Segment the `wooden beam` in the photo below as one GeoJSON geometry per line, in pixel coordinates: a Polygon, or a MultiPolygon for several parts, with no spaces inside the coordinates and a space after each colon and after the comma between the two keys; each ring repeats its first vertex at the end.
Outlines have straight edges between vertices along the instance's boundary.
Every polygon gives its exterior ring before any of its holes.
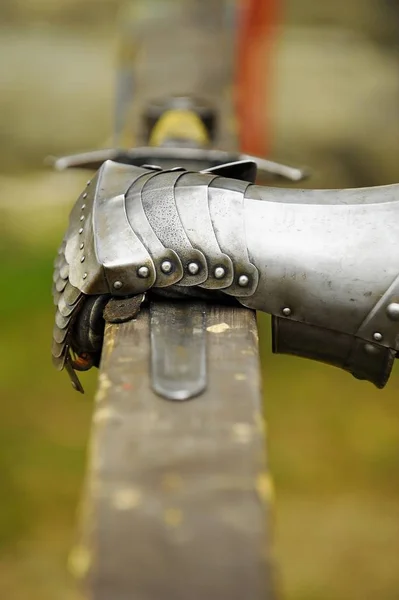
{"type": "Polygon", "coordinates": [[[271,487],[266,467],[265,436],[262,410],[257,328],[254,312],[243,308],[208,306],[206,314],[208,364],[208,386],[205,394],[186,402],[169,402],[154,394],[150,387],[149,374],[150,354],[148,309],[141,312],[136,320],[122,324],[106,326],[105,341],[94,414],[87,482],[83,506],[81,542],[73,554],[71,564],[76,574],[82,577],[87,598],[94,600],[211,600],[269,600],[273,597],[270,566],[270,544],[268,526],[268,509],[271,487]]]}

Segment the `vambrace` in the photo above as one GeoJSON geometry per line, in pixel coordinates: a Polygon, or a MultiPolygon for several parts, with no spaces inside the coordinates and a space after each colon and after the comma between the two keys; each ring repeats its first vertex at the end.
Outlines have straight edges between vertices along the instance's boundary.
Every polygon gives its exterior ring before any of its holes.
{"type": "Polygon", "coordinates": [[[399,242],[399,185],[347,190],[299,190],[254,186],[254,172],[234,165],[218,167],[202,172],[189,172],[182,169],[160,170],[105,161],[71,211],[70,223],[55,262],[53,294],[57,309],[53,343],[53,360],[58,368],[77,369],[70,353],[92,355],[92,364],[98,364],[103,329],[102,308],[110,298],[135,296],[150,291],[168,296],[183,297],[189,295],[238,301],[244,306],[273,315],[273,351],[308,357],[340,367],[383,388],[388,379],[399,344],[399,253],[393,252],[399,242]]]}
{"type": "Polygon", "coordinates": [[[273,314],[273,352],[294,354],[318,360],[341,367],[361,379],[367,379],[382,388],[387,382],[399,344],[399,253],[394,251],[399,240],[399,184],[371,188],[340,190],[291,190],[264,188],[254,185],[247,190],[245,198],[245,220],[249,253],[260,274],[259,286],[252,296],[242,300],[243,305],[273,314]]]}

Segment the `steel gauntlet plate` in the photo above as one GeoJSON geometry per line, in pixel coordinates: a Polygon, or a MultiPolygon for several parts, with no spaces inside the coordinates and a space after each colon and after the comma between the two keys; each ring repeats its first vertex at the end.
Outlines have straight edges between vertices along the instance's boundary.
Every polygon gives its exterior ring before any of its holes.
{"type": "MultiPolygon", "coordinates": [[[[56,367],[74,369],[73,354],[96,345],[101,336],[93,315],[81,316],[81,310],[88,310],[87,296],[106,298],[133,296],[153,290],[168,288],[195,295],[221,293],[234,297],[245,306],[273,314],[274,351],[300,355],[338,366],[381,387],[386,384],[399,343],[399,253],[395,252],[399,239],[399,185],[353,190],[289,190],[253,186],[254,169],[236,164],[218,167],[205,172],[189,172],[179,168],[166,171],[106,161],[79,198],[71,212],[70,223],[55,262],[53,295],[57,308],[53,339],[53,356],[56,367]],[[75,330],[87,322],[92,330],[89,342],[75,330]]],[[[98,316],[100,303],[90,303],[98,316]]]]}
{"type": "Polygon", "coordinates": [[[344,368],[359,378],[369,380],[381,388],[387,382],[398,347],[399,337],[399,254],[396,250],[399,240],[399,184],[372,188],[341,190],[287,190],[250,186],[246,193],[246,222],[249,253],[260,274],[259,285],[254,295],[241,301],[247,306],[273,314],[274,351],[293,354],[318,360],[344,368]]]}

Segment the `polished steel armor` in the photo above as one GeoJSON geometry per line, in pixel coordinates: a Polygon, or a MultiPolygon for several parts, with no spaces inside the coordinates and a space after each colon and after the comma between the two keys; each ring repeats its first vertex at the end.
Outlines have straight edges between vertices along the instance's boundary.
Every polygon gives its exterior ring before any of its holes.
{"type": "Polygon", "coordinates": [[[299,190],[254,186],[254,168],[245,169],[224,165],[201,173],[175,169],[167,171],[121,164],[108,160],[101,167],[80,197],[71,212],[69,228],[60,247],[55,263],[53,294],[57,308],[53,339],[53,358],[58,369],[66,366],[78,390],[80,385],[74,373],[77,363],[70,354],[90,353],[76,330],[79,316],[87,308],[88,297],[129,296],[169,288],[178,292],[187,289],[193,294],[221,292],[233,297],[243,305],[273,315],[273,351],[297,354],[339,366],[382,387],[387,382],[399,342],[399,254],[396,250],[399,240],[399,185],[347,190],[299,190]]]}

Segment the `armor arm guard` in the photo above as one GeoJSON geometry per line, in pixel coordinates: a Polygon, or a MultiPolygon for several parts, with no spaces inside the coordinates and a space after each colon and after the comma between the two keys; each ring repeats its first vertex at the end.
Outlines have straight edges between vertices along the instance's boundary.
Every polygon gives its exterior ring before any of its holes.
{"type": "Polygon", "coordinates": [[[399,184],[372,188],[341,190],[290,190],[267,188],[251,185],[245,193],[245,222],[249,255],[259,271],[259,285],[252,296],[240,300],[245,306],[273,314],[273,352],[299,355],[336,365],[349,371],[357,378],[370,380],[378,387],[383,387],[388,379],[399,342],[399,252],[394,252],[399,240],[399,184]]]}
{"type": "Polygon", "coordinates": [[[387,382],[399,344],[399,252],[394,252],[399,240],[399,185],[347,190],[288,190],[253,185],[254,170],[237,162],[203,172],[190,172],[180,169],[143,168],[106,161],[72,208],[69,227],[55,262],[53,294],[57,309],[53,338],[53,359],[58,368],[66,367],[73,378],[73,369],[86,365],[70,358],[70,351],[80,356],[81,351],[98,353],[101,348],[101,329],[97,320],[102,302],[90,304],[88,295],[105,298],[138,296],[153,288],[163,293],[202,295],[226,294],[248,307],[273,315],[273,347],[275,352],[291,353],[336,365],[382,388],[387,382]],[[79,335],[77,328],[89,330],[87,335],[79,335]]]}

